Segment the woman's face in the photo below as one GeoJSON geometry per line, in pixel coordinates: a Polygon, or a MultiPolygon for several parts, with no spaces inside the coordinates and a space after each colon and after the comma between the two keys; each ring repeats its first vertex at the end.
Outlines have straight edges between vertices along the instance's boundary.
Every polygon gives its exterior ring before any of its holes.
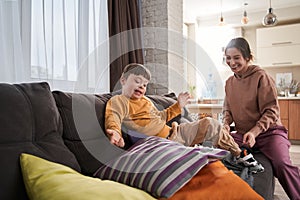
{"type": "Polygon", "coordinates": [[[241,75],[245,72],[247,71],[249,59],[245,59],[240,51],[236,48],[228,48],[225,53],[226,61],[227,64],[235,74],[241,75]]]}

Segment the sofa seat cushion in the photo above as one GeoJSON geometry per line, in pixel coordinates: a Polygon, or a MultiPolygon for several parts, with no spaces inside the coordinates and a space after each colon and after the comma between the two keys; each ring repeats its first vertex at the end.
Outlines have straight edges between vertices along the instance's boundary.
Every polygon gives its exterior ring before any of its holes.
{"type": "Polygon", "coordinates": [[[106,181],[82,175],[76,171],[66,166],[56,163],[28,154],[21,154],[20,161],[23,174],[24,180],[28,194],[31,200],[48,200],[52,199],[71,200],[86,200],[103,199],[124,200],[128,199],[135,200],[155,200],[148,193],[126,185],[111,181],[106,181]]]}
{"type": "Polygon", "coordinates": [[[65,145],[62,138],[63,124],[48,84],[44,82],[42,83],[8,84],[0,83],[0,111],[0,148],[1,166],[0,175],[1,179],[0,186],[0,199],[27,199],[26,192],[22,178],[19,162],[19,157],[21,153],[29,153],[59,163],[66,165],[80,172],[80,167],[74,155],[65,145]]]}

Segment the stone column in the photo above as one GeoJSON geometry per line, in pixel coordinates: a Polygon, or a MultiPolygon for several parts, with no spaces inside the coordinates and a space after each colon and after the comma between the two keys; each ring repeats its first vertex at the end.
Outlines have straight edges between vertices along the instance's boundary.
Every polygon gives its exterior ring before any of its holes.
{"type": "Polygon", "coordinates": [[[148,90],[149,93],[160,94],[164,94],[170,92],[175,92],[177,95],[179,91],[185,90],[186,78],[185,79],[186,74],[184,69],[183,60],[184,60],[183,55],[184,44],[183,37],[183,0],[142,0],[142,13],[145,54],[145,65],[150,69],[152,76],[151,86],[148,90]]]}

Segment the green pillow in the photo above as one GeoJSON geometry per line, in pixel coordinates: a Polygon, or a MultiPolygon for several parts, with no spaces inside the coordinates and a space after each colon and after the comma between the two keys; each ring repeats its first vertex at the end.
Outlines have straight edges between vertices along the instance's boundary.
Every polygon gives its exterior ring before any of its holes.
{"type": "Polygon", "coordinates": [[[39,200],[41,199],[46,200],[51,199],[78,200],[108,199],[121,200],[121,199],[152,200],[156,199],[147,193],[141,190],[119,183],[107,180],[85,176],[66,166],[56,163],[28,154],[23,153],[20,157],[20,162],[24,181],[28,196],[32,200],[39,200]]]}

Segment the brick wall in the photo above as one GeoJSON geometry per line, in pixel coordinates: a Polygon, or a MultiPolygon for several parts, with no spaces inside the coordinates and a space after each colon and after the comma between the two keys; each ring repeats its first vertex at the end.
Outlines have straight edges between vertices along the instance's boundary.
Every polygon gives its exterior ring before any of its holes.
{"type": "Polygon", "coordinates": [[[142,0],[142,14],[144,38],[145,56],[145,63],[152,73],[152,82],[151,86],[148,90],[149,93],[162,94],[169,92],[173,92],[178,93],[178,91],[182,91],[183,84],[178,81],[179,78],[184,79],[183,77],[184,72],[182,55],[183,53],[183,41],[182,37],[183,27],[183,17],[182,0],[142,0]]]}

